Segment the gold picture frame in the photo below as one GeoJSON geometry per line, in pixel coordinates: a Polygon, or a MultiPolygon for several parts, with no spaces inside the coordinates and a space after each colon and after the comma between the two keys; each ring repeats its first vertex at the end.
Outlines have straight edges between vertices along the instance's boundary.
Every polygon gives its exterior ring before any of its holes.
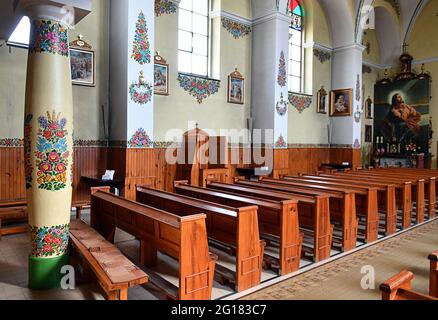
{"type": "Polygon", "coordinates": [[[76,85],[94,87],[96,86],[95,50],[93,50],[91,45],[84,41],[82,35],[78,35],[77,39],[69,44],[70,48],[70,60],[71,70],[72,84],[76,85]]]}
{"type": "Polygon", "coordinates": [[[167,64],[165,59],[161,56],[159,52],[157,52],[154,58],[154,94],[159,95],[169,96],[169,64],[167,64]]]}
{"type": "Polygon", "coordinates": [[[239,72],[237,68],[236,68],[234,72],[231,73],[228,77],[228,90],[227,99],[228,103],[237,104],[243,105],[245,102],[245,80],[241,73],[239,72]]]}
{"type": "Polygon", "coordinates": [[[344,89],[332,90],[330,93],[330,117],[334,117],[352,116],[353,100],[353,89],[351,88],[349,89],[344,89]]]}

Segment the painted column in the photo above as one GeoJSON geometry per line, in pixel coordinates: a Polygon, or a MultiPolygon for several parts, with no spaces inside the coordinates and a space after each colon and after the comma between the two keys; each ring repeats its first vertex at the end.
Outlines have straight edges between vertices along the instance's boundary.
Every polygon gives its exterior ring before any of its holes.
{"type": "Polygon", "coordinates": [[[31,233],[31,253],[29,259],[29,288],[39,290],[54,288],[60,285],[60,268],[68,263],[67,249],[68,245],[72,190],[73,142],[72,138],[73,126],[73,114],[71,76],[69,55],[68,26],[65,22],[66,12],[59,7],[48,5],[33,4],[25,8],[31,20],[31,29],[29,47],[25,107],[25,165],[29,222],[31,233]]]}
{"type": "Polygon", "coordinates": [[[360,149],[361,135],[361,120],[363,113],[359,116],[354,114],[358,111],[362,111],[362,62],[362,58],[364,47],[358,43],[334,49],[332,61],[332,90],[343,89],[353,89],[352,106],[352,115],[347,117],[337,117],[331,118],[332,135],[331,144],[336,146],[353,146],[354,149],[360,149]]]}
{"type": "Polygon", "coordinates": [[[287,71],[289,51],[289,27],[291,20],[287,13],[287,1],[276,1],[254,0],[252,4],[253,8],[253,49],[252,72],[252,116],[254,119],[254,129],[273,130],[273,140],[264,142],[271,145],[278,149],[287,148],[288,128],[288,114],[287,110],[288,90],[288,82],[287,71]]]}

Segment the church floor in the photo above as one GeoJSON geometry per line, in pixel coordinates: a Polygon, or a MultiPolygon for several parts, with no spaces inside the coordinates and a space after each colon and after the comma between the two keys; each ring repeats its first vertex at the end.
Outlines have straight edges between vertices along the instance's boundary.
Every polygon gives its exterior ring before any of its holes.
{"type": "Polygon", "coordinates": [[[414,272],[413,290],[427,294],[429,286],[429,264],[428,255],[438,249],[438,220],[429,223],[387,240],[307,272],[244,297],[243,300],[375,300],[381,299],[379,285],[404,269],[414,272]],[[363,275],[360,270],[365,266],[372,266],[375,271],[375,290],[365,290],[360,286],[363,275]]]}
{"type": "MultiPolygon", "coordinates": [[[[380,299],[378,288],[379,284],[405,268],[415,272],[414,289],[424,293],[428,287],[428,254],[438,249],[438,220],[400,235],[317,268],[266,288],[243,298],[252,300],[259,299],[307,299],[311,300],[336,299],[380,299]],[[361,268],[367,265],[374,266],[376,273],[376,290],[362,290],[360,284],[362,276],[361,268]]],[[[0,242],[0,300],[100,300],[104,299],[98,287],[92,284],[86,285],[77,285],[76,290],[55,290],[40,292],[27,289],[27,267],[29,244],[29,235],[5,236],[0,242]]],[[[116,244],[135,264],[138,259],[138,241],[126,233],[116,232],[116,244]]],[[[128,300],[154,300],[166,298],[151,283],[144,287],[137,287],[129,289],[128,300]]],[[[170,282],[177,283],[177,264],[164,255],[159,255],[156,270],[170,282]]],[[[226,286],[222,286],[215,282],[212,298],[217,299],[224,297],[233,298],[233,291],[226,286]]],[[[265,271],[262,276],[263,282],[276,278],[275,274],[265,271]]],[[[230,267],[233,263],[225,261],[224,265],[230,267]]],[[[83,219],[88,221],[89,215],[84,214],[83,219]]],[[[306,267],[307,263],[302,262],[302,267],[306,267]]]]}

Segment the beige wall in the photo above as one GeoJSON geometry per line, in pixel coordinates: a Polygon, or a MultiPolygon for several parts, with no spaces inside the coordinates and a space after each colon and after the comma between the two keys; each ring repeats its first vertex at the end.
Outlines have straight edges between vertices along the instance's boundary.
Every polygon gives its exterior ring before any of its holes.
{"type": "MultiPolygon", "coordinates": [[[[108,18],[109,0],[93,0],[93,12],[77,24],[74,29],[70,31],[70,41],[74,40],[78,34],[82,34],[85,41],[89,42],[96,51],[96,87],[87,87],[73,86],[74,127],[75,139],[97,140],[105,138],[102,127],[101,105],[108,105],[107,95],[108,91],[108,18]]],[[[27,64],[27,49],[11,47],[4,45],[0,48],[0,124],[0,138],[23,138],[24,101],[27,64]]]]}
{"type": "MultiPolygon", "coordinates": [[[[212,23],[212,34],[211,39],[212,51],[214,55],[213,76],[221,81],[220,89],[217,93],[205,99],[202,104],[198,104],[195,98],[191,96],[181,88],[177,80],[178,74],[178,37],[178,14],[158,16],[156,22],[155,47],[170,65],[170,96],[156,96],[154,108],[154,140],[159,141],[166,141],[166,132],[172,129],[180,129],[184,131],[188,130],[188,121],[196,121],[202,129],[213,129],[219,134],[219,129],[241,129],[246,128],[246,120],[249,116],[251,99],[250,91],[251,75],[250,71],[251,65],[251,35],[236,39],[222,27],[220,18],[213,18],[212,23]],[[236,67],[246,79],[245,105],[227,104],[227,86],[228,76],[236,67]]],[[[250,0],[233,1],[223,0],[214,2],[215,10],[221,4],[223,10],[247,17],[250,12],[250,0]]]]}

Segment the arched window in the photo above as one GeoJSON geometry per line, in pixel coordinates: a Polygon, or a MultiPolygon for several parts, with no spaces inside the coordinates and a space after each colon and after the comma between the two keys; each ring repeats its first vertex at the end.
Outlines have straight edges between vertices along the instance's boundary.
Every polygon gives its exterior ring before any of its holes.
{"type": "Polygon", "coordinates": [[[296,92],[302,92],[303,90],[304,61],[303,56],[303,11],[300,5],[297,0],[291,0],[288,7],[289,14],[292,18],[291,23],[289,29],[289,91],[296,92]]]}
{"type": "Polygon", "coordinates": [[[202,76],[208,76],[208,54],[209,32],[209,0],[181,0],[179,7],[178,48],[178,70],[181,72],[199,75],[202,76]]]}

